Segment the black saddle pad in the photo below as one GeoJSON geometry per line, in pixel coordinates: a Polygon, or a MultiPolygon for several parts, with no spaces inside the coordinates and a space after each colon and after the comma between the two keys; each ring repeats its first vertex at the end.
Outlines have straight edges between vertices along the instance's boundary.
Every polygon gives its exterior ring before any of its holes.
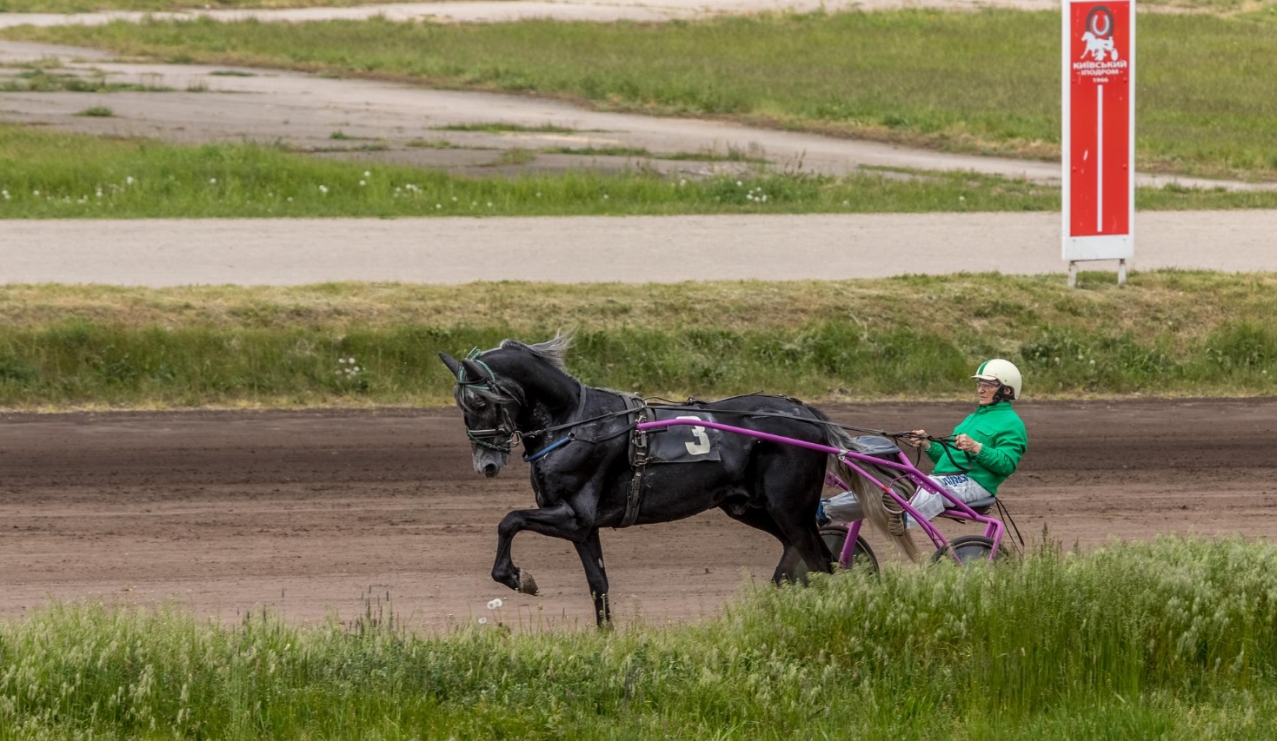
{"type": "MultiPolygon", "coordinates": [[[[649,435],[649,463],[691,463],[721,460],[720,450],[722,433],[718,430],[692,425],[673,425],[649,435]]],[[[717,419],[707,412],[664,409],[653,406],[652,411],[654,421],[687,418],[718,423],[717,419]]]]}

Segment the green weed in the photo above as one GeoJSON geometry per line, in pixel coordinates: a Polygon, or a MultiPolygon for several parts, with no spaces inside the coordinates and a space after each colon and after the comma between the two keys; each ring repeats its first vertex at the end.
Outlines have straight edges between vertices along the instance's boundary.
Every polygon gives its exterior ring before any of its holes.
{"type": "MultiPolygon", "coordinates": [[[[668,179],[642,169],[613,174],[585,172],[533,176],[470,178],[381,163],[329,161],[262,145],[176,146],[141,140],[120,140],[63,134],[0,123],[0,218],[302,217],[369,216],[653,215],[719,213],[842,213],[968,211],[1058,211],[1059,189],[1020,181],[962,173],[917,173],[911,177],[869,171],[841,178],[794,175],[773,172],[703,179],[668,179]]],[[[1277,192],[1169,191],[1137,190],[1137,208],[1146,209],[1277,208],[1277,192]]],[[[384,142],[351,143],[337,151],[385,151],[384,142]]],[[[519,164],[534,154],[525,150],[506,156],[505,163],[519,164]]]]}
{"type": "Polygon", "coordinates": [[[0,292],[0,407],[49,408],[73,406],[190,407],[207,405],[450,404],[452,379],[438,363],[437,352],[462,353],[472,347],[492,347],[506,337],[541,340],[568,326],[579,330],[568,368],[588,384],[668,396],[719,396],[763,390],[814,399],[965,398],[971,369],[986,357],[1009,357],[1025,371],[1027,398],[1072,398],[1089,395],[1269,395],[1277,392],[1277,331],[1252,318],[1277,314],[1277,276],[1169,272],[1133,273],[1125,288],[1084,274],[1084,289],[1067,289],[1063,276],[920,276],[864,281],[772,283],[752,282],[578,286],[508,283],[437,286],[333,284],[296,288],[190,288],[161,290],[62,286],[8,286],[0,292]]]}

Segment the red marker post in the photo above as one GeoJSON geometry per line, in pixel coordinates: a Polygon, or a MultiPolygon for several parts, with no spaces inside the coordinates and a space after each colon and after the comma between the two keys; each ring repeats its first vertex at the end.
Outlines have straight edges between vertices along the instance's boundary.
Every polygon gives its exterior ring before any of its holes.
{"type": "Polygon", "coordinates": [[[1077,261],[1119,259],[1119,283],[1125,283],[1126,260],[1133,257],[1135,12],[1133,0],[1063,0],[1062,61],[1063,130],[1062,135],[1062,182],[1063,259],[1069,262],[1069,286],[1076,285],[1077,261]]]}

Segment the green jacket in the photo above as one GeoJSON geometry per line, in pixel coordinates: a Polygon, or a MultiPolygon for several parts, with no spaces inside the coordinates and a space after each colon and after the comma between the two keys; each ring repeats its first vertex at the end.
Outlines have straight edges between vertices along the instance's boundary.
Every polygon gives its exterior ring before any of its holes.
{"type": "Polygon", "coordinates": [[[1005,401],[980,407],[960,423],[953,431],[953,435],[966,434],[984,446],[970,463],[966,453],[951,448],[952,462],[943,445],[932,442],[925,452],[935,464],[933,475],[948,475],[964,473],[959,466],[971,466],[970,477],[995,496],[998,488],[1016,469],[1021,458],[1027,449],[1027,434],[1025,426],[1013,408],[1011,402],[1005,401]]]}

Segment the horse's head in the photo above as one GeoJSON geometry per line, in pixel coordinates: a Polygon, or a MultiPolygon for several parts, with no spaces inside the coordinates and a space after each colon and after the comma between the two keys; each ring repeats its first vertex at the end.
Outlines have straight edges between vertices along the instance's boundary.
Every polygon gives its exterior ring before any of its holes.
{"type": "Polygon", "coordinates": [[[519,423],[544,426],[547,412],[568,403],[575,404],[579,384],[564,372],[563,358],[572,338],[568,332],[546,342],[532,345],[506,339],[497,348],[481,352],[476,349],[460,362],[446,353],[440,352],[440,358],[455,377],[454,397],[464,416],[467,434],[471,441],[475,471],[494,478],[508,462],[511,447],[519,438],[519,423]]]}
{"type": "Polygon", "coordinates": [[[481,353],[473,352],[466,360],[458,361],[446,353],[440,352],[441,359],[455,377],[454,397],[464,416],[467,435],[471,441],[474,470],[490,478],[495,477],[508,462],[512,444],[517,434],[515,423],[522,397],[513,384],[500,380],[483,359],[481,353]]]}

